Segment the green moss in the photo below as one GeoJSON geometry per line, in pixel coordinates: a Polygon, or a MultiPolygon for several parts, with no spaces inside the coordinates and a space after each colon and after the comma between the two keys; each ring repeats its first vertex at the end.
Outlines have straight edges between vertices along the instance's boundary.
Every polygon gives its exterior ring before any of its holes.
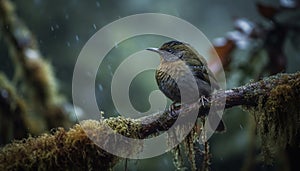
{"type": "MultiPolygon", "coordinates": [[[[137,131],[139,128],[139,124],[133,120],[120,117],[116,118],[106,119],[102,121],[89,120],[83,121],[80,125],[78,124],[72,127],[69,131],[65,131],[63,128],[59,128],[52,132],[54,134],[44,134],[36,138],[30,137],[21,141],[16,141],[6,146],[0,150],[0,170],[108,170],[112,168],[120,158],[109,153],[103,150],[94,143],[96,141],[104,144],[106,143],[115,148],[119,148],[117,142],[110,136],[115,136],[108,133],[107,123],[108,124],[115,129],[116,133],[121,133],[127,135],[130,137],[137,137],[137,131]]],[[[141,150],[141,146],[134,145],[126,149],[126,153],[133,153],[141,150]]]]}
{"type": "Polygon", "coordinates": [[[105,123],[118,133],[125,136],[132,138],[138,138],[139,132],[141,129],[141,124],[137,120],[123,117],[121,116],[117,116],[119,117],[112,117],[108,119],[104,120],[104,124],[105,123]]]}
{"type": "Polygon", "coordinates": [[[6,144],[10,142],[14,139],[20,139],[26,137],[28,133],[28,128],[33,128],[30,123],[26,110],[26,106],[23,100],[18,97],[16,91],[14,87],[6,77],[6,76],[1,73],[0,74],[0,131],[1,135],[0,142],[1,145],[6,144]]]}
{"type": "Polygon", "coordinates": [[[202,161],[197,161],[196,157],[196,145],[199,145],[199,141],[200,137],[199,136],[203,130],[202,127],[203,123],[197,123],[185,138],[182,136],[186,134],[188,128],[190,128],[186,125],[178,125],[174,132],[168,132],[168,145],[173,147],[176,144],[178,144],[175,148],[173,148],[171,152],[173,153],[174,157],[173,161],[176,169],[179,170],[185,170],[186,168],[184,165],[184,159],[186,156],[189,162],[189,168],[192,170],[197,170],[197,166],[199,166],[202,161]],[[178,139],[182,139],[183,138],[185,139],[179,144],[178,143],[178,139]],[[186,153],[181,153],[184,152],[186,153]]]}
{"type": "MultiPolygon", "coordinates": [[[[285,77],[283,76],[281,81],[283,84],[273,87],[270,92],[267,96],[261,96],[259,99],[259,106],[252,108],[245,109],[249,111],[254,115],[257,126],[257,134],[261,137],[262,154],[263,160],[268,163],[273,162],[277,155],[279,157],[279,153],[285,150],[287,146],[299,147],[299,141],[296,136],[299,136],[300,124],[299,125],[300,117],[300,107],[299,103],[300,97],[299,93],[300,87],[300,78],[296,78],[295,80],[289,80],[288,76],[285,77]]],[[[273,86],[272,84],[267,86],[273,86]]]]}

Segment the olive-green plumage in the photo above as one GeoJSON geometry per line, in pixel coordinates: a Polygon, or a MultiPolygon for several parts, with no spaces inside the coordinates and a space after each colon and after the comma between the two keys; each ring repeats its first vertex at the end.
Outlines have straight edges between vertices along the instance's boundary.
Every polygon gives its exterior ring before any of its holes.
{"type": "MultiPolygon", "coordinates": [[[[159,48],[150,48],[146,50],[154,51],[159,54],[161,58],[160,64],[156,71],[156,80],[160,90],[169,98],[175,103],[191,103],[196,101],[200,99],[201,97],[210,95],[215,89],[219,89],[219,86],[212,72],[208,67],[205,59],[192,47],[189,44],[177,41],[171,41],[164,44],[159,48]]],[[[225,127],[222,121],[217,128],[217,131],[223,131],[225,127]]]]}

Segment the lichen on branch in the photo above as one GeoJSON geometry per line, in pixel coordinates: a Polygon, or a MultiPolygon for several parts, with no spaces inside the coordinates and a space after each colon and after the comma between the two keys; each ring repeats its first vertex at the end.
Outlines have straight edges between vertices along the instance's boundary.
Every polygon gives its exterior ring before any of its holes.
{"type": "MultiPolygon", "coordinates": [[[[53,135],[45,134],[36,138],[30,138],[12,143],[1,149],[0,154],[0,163],[5,163],[0,166],[6,168],[18,168],[22,167],[29,168],[35,168],[40,167],[73,169],[72,167],[90,168],[94,167],[103,168],[111,168],[120,158],[112,155],[101,149],[90,140],[86,135],[93,135],[101,142],[107,141],[108,136],[107,131],[103,125],[104,122],[116,131],[116,132],[129,137],[139,139],[148,137],[169,129],[177,118],[183,116],[190,111],[200,108],[200,116],[205,115],[212,103],[206,101],[204,105],[199,102],[171,111],[159,112],[155,114],[137,119],[129,119],[122,117],[112,118],[101,121],[97,121],[91,120],[82,122],[81,125],[76,125],[68,131],[61,129],[57,129],[53,135]]],[[[296,137],[299,136],[299,125],[300,111],[298,103],[300,99],[300,72],[292,74],[280,74],[266,78],[260,81],[251,83],[240,87],[229,90],[217,92],[211,96],[215,96],[214,103],[218,104],[218,99],[225,96],[227,101],[225,107],[228,108],[241,105],[247,110],[255,116],[257,124],[258,134],[262,139],[268,141],[262,141],[263,150],[277,149],[284,150],[287,145],[299,148],[299,142],[296,137]]],[[[126,152],[137,152],[141,150],[141,146],[134,146],[126,152]]],[[[117,145],[110,142],[111,146],[117,145]]]]}

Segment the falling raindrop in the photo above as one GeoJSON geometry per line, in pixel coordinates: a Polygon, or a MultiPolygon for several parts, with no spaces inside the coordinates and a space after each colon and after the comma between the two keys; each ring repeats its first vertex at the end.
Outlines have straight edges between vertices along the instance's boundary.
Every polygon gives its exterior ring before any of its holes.
{"type": "Polygon", "coordinates": [[[65,14],[65,19],[68,20],[69,18],[69,14],[65,14]]]}
{"type": "Polygon", "coordinates": [[[99,84],[98,87],[99,91],[103,91],[103,87],[102,84],[99,84]]]}
{"type": "Polygon", "coordinates": [[[71,46],[71,45],[69,41],[67,43],[68,48],[69,47],[71,46]]]}
{"type": "Polygon", "coordinates": [[[52,26],[50,27],[51,31],[54,31],[54,27],[52,26]]]}
{"type": "Polygon", "coordinates": [[[242,131],[243,127],[240,123],[240,128],[242,131]]]}
{"type": "Polygon", "coordinates": [[[108,65],[108,68],[110,76],[113,76],[113,72],[112,71],[111,65],[108,65]]]}
{"type": "Polygon", "coordinates": [[[77,35],[75,37],[77,42],[78,40],[79,42],[79,36],[77,35]]]}
{"type": "Polygon", "coordinates": [[[56,29],[59,29],[59,25],[57,23],[55,26],[56,29]]]}
{"type": "Polygon", "coordinates": [[[96,31],[97,27],[96,24],[93,24],[93,27],[96,31]]]}
{"type": "Polygon", "coordinates": [[[96,2],[96,6],[99,7],[100,7],[100,4],[97,0],[96,2]]]}

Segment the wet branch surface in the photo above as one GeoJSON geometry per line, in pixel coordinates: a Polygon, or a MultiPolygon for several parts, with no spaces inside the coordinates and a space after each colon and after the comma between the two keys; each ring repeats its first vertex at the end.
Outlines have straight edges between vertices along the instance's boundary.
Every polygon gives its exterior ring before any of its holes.
{"type": "MultiPolygon", "coordinates": [[[[239,87],[224,91],[218,91],[212,95],[214,100],[213,102],[216,108],[222,109],[223,105],[224,97],[226,100],[225,109],[240,105],[250,107],[256,107],[259,103],[259,99],[266,99],[269,95],[272,90],[278,86],[285,85],[291,85],[293,90],[299,95],[300,83],[300,72],[292,74],[279,74],[274,76],[268,77],[260,81],[247,84],[239,87]]],[[[187,113],[192,110],[197,110],[199,107],[199,117],[207,115],[212,103],[205,101],[203,106],[202,102],[192,103],[194,104],[184,106],[180,109],[171,111],[159,112],[150,116],[145,117],[140,119],[142,123],[143,130],[140,136],[143,138],[148,136],[158,131],[166,131],[176,120],[180,114],[187,113]]],[[[208,99],[212,99],[210,96],[208,99]]]]}
{"type": "MultiPolygon", "coordinates": [[[[38,166],[49,168],[54,168],[69,169],[77,166],[81,168],[92,168],[95,166],[108,169],[113,166],[120,158],[108,153],[93,143],[86,134],[89,134],[101,140],[98,140],[115,148],[121,148],[114,140],[113,135],[108,135],[106,127],[102,125],[108,125],[118,133],[135,139],[148,137],[169,129],[177,118],[183,116],[191,111],[200,108],[199,117],[205,116],[209,110],[211,103],[207,101],[202,106],[202,102],[187,105],[180,109],[169,111],[160,112],[144,117],[137,119],[132,119],[121,117],[105,119],[101,121],[91,120],[84,121],[83,123],[74,125],[68,132],[61,128],[50,134],[45,134],[35,138],[30,137],[21,141],[17,141],[7,145],[0,150],[0,168],[26,169],[31,168],[41,169],[38,166]],[[84,156],[80,155],[84,152],[84,156]],[[91,163],[86,163],[87,160],[91,163]]],[[[278,87],[289,86],[289,92],[283,92],[294,94],[295,99],[283,102],[293,104],[300,99],[300,72],[292,74],[280,74],[266,78],[260,81],[251,83],[240,87],[224,91],[219,91],[212,95],[216,98],[212,101],[218,106],[222,106],[222,99],[226,96],[226,103],[225,108],[230,108],[236,106],[252,107],[254,108],[258,105],[264,106],[264,102],[269,96],[271,92],[278,87]]],[[[139,145],[130,145],[124,151],[131,152],[137,152],[139,145]]]]}
{"type": "MultiPolygon", "coordinates": [[[[205,117],[212,106],[216,109],[221,110],[238,106],[250,107],[254,108],[258,106],[264,107],[264,103],[275,89],[279,87],[284,88],[284,86],[290,87],[282,90],[290,91],[294,98],[287,99],[284,103],[297,102],[300,100],[300,72],[291,74],[279,74],[269,77],[257,82],[253,82],[239,87],[228,90],[221,90],[214,93],[211,97],[207,97],[208,101],[201,101],[172,110],[161,111],[148,116],[137,119],[129,119],[121,117],[105,119],[101,121],[94,120],[74,125],[71,129],[67,131],[62,128],[58,128],[51,134],[44,134],[35,138],[32,137],[11,143],[0,149],[0,170],[37,170],[45,168],[50,169],[70,170],[79,168],[87,170],[95,168],[101,168],[106,170],[112,167],[120,158],[106,152],[92,142],[86,134],[93,135],[100,141],[118,149],[118,144],[111,140],[104,125],[107,124],[118,133],[129,137],[142,139],[169,129],[179,117],[183,117],[187,115],[192,111],[199,110],[198,117],[205,117]],[[224,99],[227,101],[224,105],[224,99]]],[[[35,40],[27,28],[18,19],[13,10],[13,6],[8,5],[6,0],[0,0],[0,17],[3,26],[2,30],[14,57],[27,80],[27,84],[35,91],[32,95],[35,102],[39,101],[42,106],[50,111],[37,111],[36,113],[43,115],[49,128],[66,125],[62,122],[57,125],[57,121],[63,121],[68,122],[59,108],[54,102],[57,95],[57,92],[51,88],[53,82],[52,75],[42,69],[47,65],[41,57],[35,40]],[[49,74],[38,74],[37,70],[49,74]],[[57,108],[58,112],[52,111],[57,108]]],[[[135,152],[139,150],[138,147],[134,145],[125,152],[135,152]]]]}

